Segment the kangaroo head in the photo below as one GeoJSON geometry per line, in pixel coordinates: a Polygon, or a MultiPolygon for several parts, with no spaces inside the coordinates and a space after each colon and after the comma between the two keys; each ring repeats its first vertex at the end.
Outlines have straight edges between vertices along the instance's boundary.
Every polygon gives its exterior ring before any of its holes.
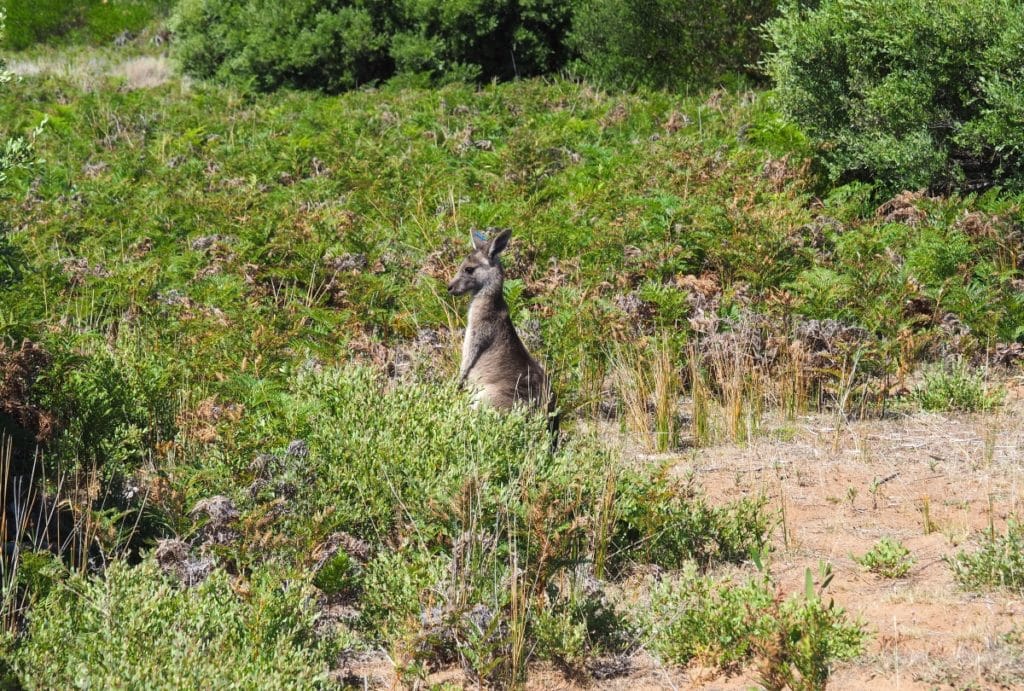
{"type": "Polygon", "coordinates": [[[471,238],[473,250],[463,262],[447,288],[452,295],[461,295],[467,293],[475,294],[485,289],[497,287],[499,291],[503,281],[503,272],[499,260],[499,255],[506,247],[511,235],[511,230],[506,229],[489,239],[479,232],[471,231],[471,238]]]}

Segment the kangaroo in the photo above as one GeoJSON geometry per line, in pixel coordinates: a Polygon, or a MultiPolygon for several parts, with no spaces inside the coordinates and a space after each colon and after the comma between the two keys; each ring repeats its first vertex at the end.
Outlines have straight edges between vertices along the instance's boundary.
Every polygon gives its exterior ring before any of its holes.
{"type": "Polygon", "coordinates": [[[549,416],[551,432],[557,433],[558,420],[555,411],[555,400],[550,390],[550,383],[542,367],[529,353],[515,330],[503,293],[504,272],[498,257],[508,244],[512,231],[493,229],[499,232],[489,239],[479,232],[471,231],[472,251],[459,268],[448,289],[452,295],[472,294],[463,346],[459,386],[470,386],[477,391],[476,401],[486,403],[498,409],[507,410],[519,403],[534,407],[546,406],[549,416]]]}

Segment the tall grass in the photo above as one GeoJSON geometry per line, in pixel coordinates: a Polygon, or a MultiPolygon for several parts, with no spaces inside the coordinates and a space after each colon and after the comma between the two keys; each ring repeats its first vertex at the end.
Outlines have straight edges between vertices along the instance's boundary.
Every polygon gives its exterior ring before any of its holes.
{"type": "Polygon", "coordinates": [[[677,447],[678,441],[679,397],[681,386],[681,376],[667,338],[661,336],[646,347],[620,347],[614,355],[611,370],[616,392],[622,401],[625,423],[630,432],[647,447],[658,452],[664,452],[677,447]]]}

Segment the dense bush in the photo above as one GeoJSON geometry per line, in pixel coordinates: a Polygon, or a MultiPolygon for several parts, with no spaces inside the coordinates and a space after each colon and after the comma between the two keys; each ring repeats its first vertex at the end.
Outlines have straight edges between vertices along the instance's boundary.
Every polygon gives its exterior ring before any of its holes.
{"type": "Polygon", "coordinates": [[[178,55],[186,71],[196,75],[250,84],[259,90],[287,86],[337,91],[397,75],[408,81],[491,80],[553,73],[566,66],[575,53],[575,69],[582,75],[615,85],[683,88],[709,84],[734,71],[748,71],[758,61],[764,40],[756,28],[775,12],[778,0],[759,0],[753,4],[726,0],[697,4],[676,0],[583,0],[577,3],[554,0],[404,0],[400,2],[333,0],[305,0],[284,4],[260,0],[183,0],[172,23],[178,38],[178,55]]]}
{"type": "MultiPolygon", "coordinates": [[[[515,676],[506,665],[529,654],[476,629],[482,616],[498,630],[524,630],[534,655],[576,658],[624,645],[628,627],[611,607],[596,609],[579,600],[581,584],[569,584],[582,574],[617,577],[636,561],[674,567],[694,558],[705,564],[739,560],[764,549],[771,519],[762,502],[743,501],[719,508],[661,473],[623,471],[618,460],[591,441],[573,440],[555,454],[549,453],[544,416],[468,410],[466,397],[455,388],[411,382],[395,387],[369,369],[350,367],[296,376],[293,390],[249,418],[236,443],[259,443],[258,463],[226,482],[251,486],[238,500],[247,524],[264,526],[234,550],[235,563],[246,568],[307,560],[312,547],[339,538],[362,545],[358,555],[336,555],[323,563],[313,582],[326,592],[352,598],[360,610],[352,630],[375,645],[412,637],[419,641],[416,658],[429,663],[463,654],[473,669],[489,678],[515,676]],[[552,606],[518,610],[516,606],[541,592],[552,599],[552,606]],[[267,544],[263,531],[270,528],[280,536],[267,544]]],[[[196,462],[193,486],[207,485],[204,495],[221,489],[207,486],[212,477],[232,475],[230,465],[216,451],[196,462]]]]}
{"type": "Polygon", "coordinates": [[[783,110],[818,142],[826,168],[834,180],[857,178],[879,180],[886,188],[975,188],[995,184],[1020,185],[1024,151],[1024,4],[1019,0],[989,0],[945,2],[936,0],[825,0],[812,10],[791,2],[767,28],[776,48],[766,61],[766,69],[776,82],[783,110]]]}
{"type": "Polygon", "coordinates": [[[757,27],[775,13],[779,0],[757,0],[750,2],[723,0],[695,3],[688,0],[582,0],[576,10],[569,42],[579,56],[575,69],[582,74],[612,85],[682,88],[709,84],[732,72],[752,72],[751,68],[759,59],[763,41],[757,27]]]}
{"type": "Polygon", "coordinates": [[[176,403],[170,390],[170,374],[154,361],[141,344],[126,344],[115,353],[102,349],[88,356],[75,355],[61,345],[53,366],[42,376],[38,386],[41,405],[55,415],[61,432],[51,450],[61,460],[79,468],[102,467],[106,476],[111,477],[134,471],[146,456],[146,449],[173,436],[176,403]]]}
{"type": "Polygon", "coordinates": [[[195,75],[245,83],[263,91],[284,86],[341,90],[390,75],[391,65],[388,53],[389,2],[350,3],[309,0],[283,3],[266,0],[183,0],[174,14],[171,25],[176,35],[177,54],[185,71],[195,75]]]}
{"type": "Polygon", "coordinates": [[[485,79],[535,75],[557,69],[566,60],[563,39],[570,17],[570,6],[553,0],[469,0],[457,3],[428,0],[350,2],[346,0],[303,0],[283,4],[266,0],[186,0],[179,5],[172,22],[178,45],[177,53],[185,70],[195,75],[245,83],[263,91],[283,86],[339,91],[386,78],[398,73],[432,78],[485,79]]]}
{"type": "Polygon", "coordinates": [[[390,53],[399,74],[426,74],[436,79],[455,78],[502,79],[543,74],[555,71],[565,64],[567,52],[564,41],[572,16],[572,3],[555,0],[463,0],[456,2],[441,0],[403,0],[395,4],[400,7],[395,34],[391,40],[390,53]]]}
{"type": "Polygon", "coordinates": [[[313,639],[315,613],[308,589],[256,573],[243,593],[233,591],[231,577],[220,570],[195,588],[182,588],[160,573],[154,562],[148,561],[135,569],[119,561],[111,565],[104,578],[72,576],[66,583],[56,584],[31,612],[27,637],[7,653],[8,662],[25,688],[118,687],[141,688],[315,688],[324,684],[330,647],[313,639]]]}

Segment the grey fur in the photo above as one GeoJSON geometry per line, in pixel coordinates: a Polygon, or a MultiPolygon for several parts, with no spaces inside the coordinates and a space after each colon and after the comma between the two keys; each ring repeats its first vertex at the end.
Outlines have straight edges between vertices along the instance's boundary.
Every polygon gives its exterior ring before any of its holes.
{"type": "MultiPolygon", "coordinates": [[[[478,392],[479,399],[498,409],[509,409],[518,403],[536,407],[545,406],[550,415],[555,409],[555,400],[550,388],[550,383],[542,367],[529,353],[515,330],[503,293],[504,276],[499,256],[508,243],[512,230],[487,229],[493,233],[489,239],[478,232],[471,232],[472,251],[459,268],[448,289],[452,295],[472,294],[467,320],[460,372],[460,385],[469,387],[478,392]]],[[[552,415],[552,428],[558,421],[552,415]]]]}

